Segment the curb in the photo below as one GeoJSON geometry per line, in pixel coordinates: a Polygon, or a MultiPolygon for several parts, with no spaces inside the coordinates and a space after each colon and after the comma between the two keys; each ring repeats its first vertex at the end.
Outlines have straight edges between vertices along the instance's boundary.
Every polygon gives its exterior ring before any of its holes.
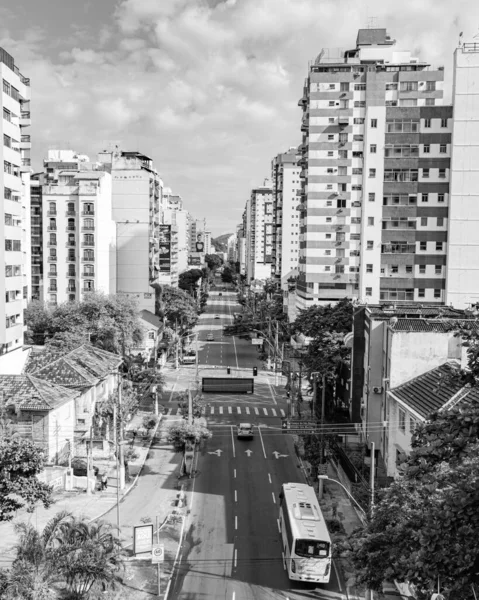
{"type": "MultiPolygon", "coordinates": [[[[120,497],[119,502],[129,494],[135,486],[142,472],[144,466],[148,457],[149,452],[155,436],[158,429],[162,421],[163,415],[159,415],[159,420],[153,431],[153,435],[151,436],[147,451],[143,461],[138,472],[133,481],[120,497]]],[[[117,502],[115,501],[109,508],[105,510],[100,514],[90,519],[89,522],[91,522],[99,519],[105,515],[116,506],[117,502]]]]}

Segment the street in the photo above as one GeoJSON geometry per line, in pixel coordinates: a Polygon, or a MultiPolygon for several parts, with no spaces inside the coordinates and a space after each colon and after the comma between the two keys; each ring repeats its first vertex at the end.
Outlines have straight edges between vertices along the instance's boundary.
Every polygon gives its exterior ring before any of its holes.
{"type": "MultiPolygon", "coordinates": [[[[281,418],[286,412],[286,399],[275,384],[275,376],[262,372],[257,379],[263,383],[255,385],[255,395],[234,396],[209,394],[205,396],[210,406],[206,414],[208,425],[214,436],[203,446],[198,460],[191,514],[187,526],[185,539],[170,594],[173,599],[213,599],[326,598],[346,598],[344,582],[339,581],[335,567],[328,585],[298,583],[289,580],[283,567],[278,522],[279,507],[278,498],[281,485],[286,482],[305,482],[290,436],[281,434],[281,418]],[[254,440],[239,440],[236,436],[236,425],[244,420],[254,424],[254,440]],[[269,393],[264,395],[262,386],[269,393]]],[[[203,315],[199,325],[200,375],[204,370],[213,376],[212,367],[238,366],[231,374],[251,377],[253,365],[261,366],[257,358],[257,349],[248,340],[222,336],[222,326],[231,321],[233,312],[239,312],[234,293],[222,292],[221,298],[214,291],[210,296],[207,312],[203,315]],[[215,337],[215,342],[205,342],[210,331],[215,337]]],[[[170,405],[167,412],[174,415],[175,407],[170,405]]]]}

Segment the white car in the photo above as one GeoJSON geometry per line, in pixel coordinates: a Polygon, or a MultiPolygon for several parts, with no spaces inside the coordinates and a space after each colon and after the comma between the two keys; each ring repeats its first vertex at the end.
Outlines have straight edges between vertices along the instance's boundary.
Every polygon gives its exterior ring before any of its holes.
{"type": "Polygon", "coordinates": [[[212,333],[211,333],[207,335],[207,341],[214,341],[214,337],[212,333]]]}
{"type": "Polygon", "coordinates": [[[246,438],[250,439],[253,438],[254,433],[253,432],[253,425],[250,423],[241,423],[238,425],[237,432],[237,436],[240,440],[242,438],[246,438]]]}

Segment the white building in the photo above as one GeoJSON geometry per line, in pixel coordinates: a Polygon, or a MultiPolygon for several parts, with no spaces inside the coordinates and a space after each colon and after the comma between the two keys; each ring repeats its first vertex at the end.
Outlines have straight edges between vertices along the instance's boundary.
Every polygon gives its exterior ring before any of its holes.
{"type": "Polygon", "coordinates": [[[255,280],[265,280],[271,277],[272,272],[273,230],[273,222],[272,191],[270,181],[266,178],[264,185],[253,189],[250,197],[246,204],[246,273],[248,281],[255,280]]]}
{"type": "Polygon", "coordinates": [[[479,42],[463,43],[454,52],[453,116],[452,149],[448,242],[449,246],[446,281],[446,303],[461,309],[479,301],[479,123],[479,42]]]}
{"type": "Polygon", "coordinates": [[[236,233],[230,236],[227,241],[227,250],[228,248],[227,256],[227,260],[232,263],[238,262],[237,261],[237,246],[238,242],[237,235],[236,233]]]}
{"type": "Polygon", "coordinates": [[[211,232],[208,231],[204,231],[205,254],[210,254],[214,252],[215,252],[215,250],[212,246],[211,242],[212,238],[211,232]]]}
{"type": "MultiPolygon", "coordinates": [[[[3,83],[0,99],[2,110],[1,126],[3,135],[3,143],[1,147],[4,168],[0,175],[0,191],[2,199],[2,214],[0,220],[1,235],[0,258],[5,269],[5,277],[1,278],[0,291],[0,355],[9,354],[23,345],[24,324],[23,313],[30,295],[31,260],[30,241],[30,135],[26,133],[26,128],[31,125],[30,112],[30,80],[21,74],[12,56],[0,47],[0,73],[3,83]]],[[[2,357],[2,364],[7,364],[15,353],[9,357],[2,357]]]]}

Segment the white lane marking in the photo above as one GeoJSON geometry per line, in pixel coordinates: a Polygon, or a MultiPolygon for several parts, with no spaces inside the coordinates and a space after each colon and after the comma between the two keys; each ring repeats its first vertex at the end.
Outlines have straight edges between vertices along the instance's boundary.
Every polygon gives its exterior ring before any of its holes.
{"type": "Polygon", "coordinates": [[[249,416],[250,412],[250,408],[248,407],[246,407],[246,414],[248,414],[249,416]]]}
{"type": "Polygon", "coordinates": [[[335,571],[338,584],[340,592],[342,592],[342,587],[338,571],[334,560],[332,560],[333,566],[335,571]]]}
{"type": "Polygon", "coordinates": [[[232,414],[232,407],[230,406],[228,406],[228,413],[231,414],[232,414]]]}
{"type": "Polygon", "coordinates": [[[268,414],[267,409],[265,408],[263,408],[264,414],[266,417],[268,414]]]}
{"type": "Polygon", "coordinates": [[[210,414],[214,414],[214,407],[211,407],[210,412],[210,414]]]}
{"type": "Polygon", "coordinates": [[[270,473],[268,473],[269,482],[271,485],[272,482],[270,473]]]}
{"type": "Polygon", "coordinates": [[[234,478],[236,478],[236,469],[234,469],[234,478]]]}
{"type": "Polygon", "coordinates": [[[233,591],[232,598],[232,600],[235,600],[235,591],[233,591]]]}
{"type": "Polygon", "coordinates": [[[234,555],[234,566],[236,569],[237,565],[237,551],[235,548],[234,555]]]}
{"type": "Polygon", "coordinates": [[[286,564],[284,552],[282,552],[283,566],[284,570],[286,570],[286,564]]]}
{"type": "Polygon", "coordinates": [[[223,414],[223,408],[221,405],[219,408],[219,413],[222,414],[223,414]]]}
{"type": "Polygon", "coordinates": [[[232,442],[233,456],[235,459],[235,446],[234,439],[233,426],[231,426],[231,434],[232,442]]]}
{"type": "Polygon", "coordinates": [[[266,455],[264,444],[261,432],[261,426],[258,426],[258,429],[262,446],[263,451],[265,460],[267,458],[266,455]]]}
{"type": "Polygon", "coordinates": [[[267,382],[272,399],[275,405],[277,402],[274,394],[273,389],[269,380],[269,377],[267,377],[267,382]]]}
{"type": "Polygon", "coordinates": [[[286,416],[285,413],[286,412],[282,409],[280,409],[281,416],[284,417],[286,416]]]}
{"type": "Polygon", "coordinates": [[[241,408],[239,407],[237,407],[237,414],[241,414],[241,408]]]}
{"type": "Polygon", "coordinates": [[[276,418],[277,414],[275,409],[271,409],[273,414],[273,416],[275,416],[276,418]]]}
{"type": "Polygon", "coordinates": [[[280,521],[278,517],[277,522],[277,524],[279,533],[281,533],[280,521]]]}
{"type": "Polygon", "coordinates": [[[237,531],[238,527],[238,518],[239,517],[235,516],[235,528],[237,531]]]}
{"type": "Polygon", "coordinates": [[[276,501],[274,492],[272,492],[273,503],[274,502],[276,505],[276,501]]]}
{"type": "Polygon", "coordinates": [[[259,411],[257,407],[254,407],[255,414],[258,415],[259,415],[259,411]]]}
{"type": "Polygon", "coordinates": [[[237,490],[235,490],[235,502],[237,502],[237,490]]]}

